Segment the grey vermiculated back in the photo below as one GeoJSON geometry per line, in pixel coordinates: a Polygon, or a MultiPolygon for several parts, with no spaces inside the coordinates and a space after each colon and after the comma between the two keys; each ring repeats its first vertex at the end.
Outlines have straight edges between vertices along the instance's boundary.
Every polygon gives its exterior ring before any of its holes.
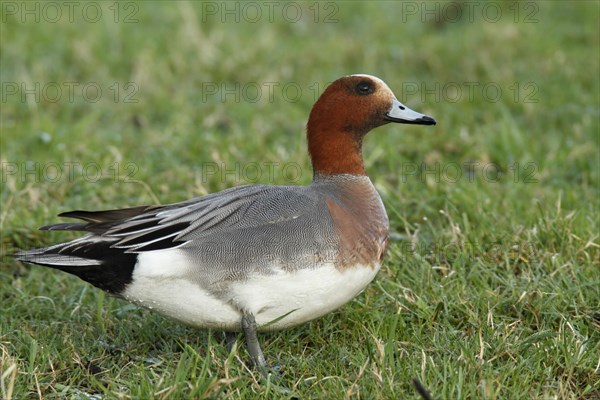
{"type": "MultiPolygon", "coordinates": [[[[200,198],[186,209],[158,213],[156,217],[164,217],[163,223],[179,223],[191,220],[190,226],[179,235],[179,239],[189,241],[179,249],[189,253],[190,261],[194,266],[189,272],[189,278],[208,290],[228,281],[243,280],[252,275],[273,273],[275,268],[290,272],[302,268],[316,268],[324,262],[335,263],[340,260],[339,237],[325,200],[335,201],[345,207],[351,199],[355,200],[355,186],[368,187],[373,195],[378,197],[368,178],[348,175],[321,177],[309,186],[250,186],[231,189],[212,199],[200,198]]],[[[366,225],[375,221],[355,221],[366,225]]],[[[364,203],[370,202],[372,198],[365,198],[364,203]]],[[[385,215],[385,210],[376,210],[385,215]]],[[[358,199],[357,207],[363,202],[358,199]]],[[[387,230],[387,217],[384,222],[387,230]]]]}

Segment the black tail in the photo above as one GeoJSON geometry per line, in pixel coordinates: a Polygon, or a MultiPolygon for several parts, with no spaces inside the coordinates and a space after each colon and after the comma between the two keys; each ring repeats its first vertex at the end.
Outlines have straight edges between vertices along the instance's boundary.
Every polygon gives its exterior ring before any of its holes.
{"type": "Polygon", "coordinates": [[[93,212],[81,211],[75,211],[59,214],[62,216],[83,219],[86,223],[60,223],[42,227],[41,230],[65,230],[90,232],[88,235],[69,242],[47,247],[18,252],[14,256],[20,261],[49,267],[73,274],[99,288],[114,294],[120,294],[131,281],[134,267],[137,260],[137,253],[127,253],[125,249],[112,247],[119,239],[100,236],[109,229],[129,218],[136,216],[154,208],[150,206],[141,206],[124,209],[93,212]]]}
{"type": "Polygon", "coordinates": [[[68,242],[49,247],[18,252],[15,256],[19,261],[50,267],[75,275],[101,289],[117,295],[121,293],[131,281],[134,267],[137,260],[137,253],[127,253],[122,249],[116,249],[111,247],[113,240],[107,241],[95,236],[87,236],[68,242]]]}

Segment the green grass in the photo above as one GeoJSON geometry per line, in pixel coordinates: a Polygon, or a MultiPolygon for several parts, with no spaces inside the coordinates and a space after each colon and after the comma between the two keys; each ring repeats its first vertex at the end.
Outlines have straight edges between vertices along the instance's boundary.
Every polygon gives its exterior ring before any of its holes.
{"type": "Polygon", "coordinates": [[[315,24],[315,3],[301,3],[304,18],[292,24],[293,10],[283,19],[281,3],[270,23],[266,5],[258,22],[222,20],[198,3],[122,3],[116,24],[110,2],[98,4],[104,14],[95,24],[82,17],[83,2],[75,8],[73,23],[63,5],[63,20],[53,23],[54,9],[40,10],[41,22],[11,11],[22,3],[2,2],[1,206],[2,264],[0,271],[0,398],[13,399],[340,398],[419,398],[410,381],[416,377],[439,399],[600,399],[600,259],[599,6],[597,2],[493,2],[503,13],[496,23],[492,8],[483,16],[483,3],[476,2],[471,22],[464,3],[462,17],[453,23],[455,3],[431,2],[446,18],[422,17],[423,2],[318,3],[319,15],[315,24]],[[76,278],[52,270],[21,265],[5,255],[17,249],[49,244],[70,236],[36,231],[37,227],[57,221],[56,214],[73,209],[100,209],[181,200],[244,183],[307,184],[311,178],[303,131],[310,107],[325,84],[344,74],[367,72],[383,78],[406,105],[437,118],[437,127],[385,126],[366,137],[364,151],[367,168],[388,210],[392,234],[384,268],[360,297],[330,315],[291,330],[262,335],[263,348],[270,363],[280,366],[280,379],[266,382],[250,367],[242,340],[229,355],[219,332],[197,331],[103,294],[76,278]],[[274,174],[229,173],[236,164],[275,162],[274,174]],[[89,83],[100,85],[103,94],[96,103],[85,99],[80,89],[89,83]],[[253,81],[266,91],[265,82],[276,82],[272,102],[265,93],[254,102],[253,81]],[[233,86],[240,84],[239,94],[206,94],[213,84],[233,86]],[[40,101],[31,94],[22,99],[21,85],[33,90],[38,83],[40,101]],[[286,179],[283,167],[290,164],[301,174],[286,179]],[[89,169],[68,174],[68,161],[89,169]],[[78,82],[71,102],[65,82],[78,82]],[[50,82],[56,82],[64,91],[57,100],[50,82]],[[50,168],[61,166],[63,175],[55,178],[50,168]],[[294,101],[293,87],[300,87],[303,93],[294,101]],[[137,23],[122,22],[131,11],[137,23]],[[464,164],[479,163],[468,175],[464,164]],[[466,84],[478,84],[470,97],[466,84]],[[502,97],[496,100],[493,88],[501,88],[502,97]],[[324,21],[331,11],[336,22],[324,21]]]}

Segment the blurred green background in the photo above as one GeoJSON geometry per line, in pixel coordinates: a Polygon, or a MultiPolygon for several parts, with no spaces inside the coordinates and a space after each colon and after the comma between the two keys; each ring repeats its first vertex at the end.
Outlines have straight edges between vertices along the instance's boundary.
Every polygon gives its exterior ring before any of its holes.
{"type": "Polygon", "coordinates": [[[600,303],[599,206],[600,135],[599,130],[599,3],[595,1],[313,2],[5,2],[1,2],[1,180],[0,359],[2,398],[197,398],[216,396],[294,398],[418,398],[410,380],[416,376],[438,398],[599,398],[598,368],[600,303]],[[73,277],[40,268],[22,266],[5,255],[16,249],[45,245],[70,236],[38,232],[36,227],[58,221],[55,214],[73,209],[101,209],[177,201],[245,183],[308,184],[313,176],[305,149],[304,128],[310,108],[327,83],[351,73],[369,73],[381,77],[407,106],[437,118],[436,127],[387,125],[370,134],[364,142],[365,165],[389,212],[392,235],[386,264],[373,284],[355,301],[332,314],[297,329],[264,336],[266,357],[281,367],[279,380],[266,383],[248,369],[245,350],[228,355],[219,333],[198,332],[104,295],[73,277]]]}

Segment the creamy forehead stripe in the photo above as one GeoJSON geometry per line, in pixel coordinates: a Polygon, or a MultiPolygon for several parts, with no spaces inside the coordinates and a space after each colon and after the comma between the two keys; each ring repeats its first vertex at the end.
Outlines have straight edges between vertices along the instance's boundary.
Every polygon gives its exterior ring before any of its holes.
{"type": "Polygon", "coordinates": [[[363,77],[372,79],[384,85],[384,86],[388,86],[379,78],[368,74],[354,74],[350,76],[357,77],[363,77]]]}

